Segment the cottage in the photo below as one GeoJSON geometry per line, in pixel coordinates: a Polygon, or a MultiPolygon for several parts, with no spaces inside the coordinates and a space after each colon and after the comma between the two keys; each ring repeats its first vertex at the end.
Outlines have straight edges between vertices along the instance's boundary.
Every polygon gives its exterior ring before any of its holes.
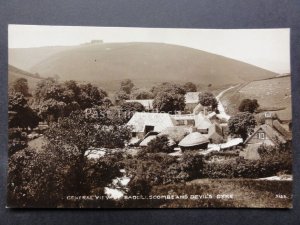
{"type": "Polygon", "coordinates": [[[182,151],[189,150],[198,150],[203,149],[203,150],[207,149],[209,141],[205,136],[198,132],[192,132],[180,141],[178,145],[179,145],[182,151]]]}
{"type": "Polygon", "coordinates": [[[155,100],[151,99],[143,99],[141,100],[125,100],[125,102],[137,102],[143,105],[146,111],[150,111],[153,110],[153,101],[155,100]]]}
{"type": "Polygon", "coordinates": [[[240,154],[240,156],[242,156],[247,159],[257,160],[261,158],[258,152],[258,148],[263,144],[267,146],[274,146],[279,143],[285,144],[286,143],[290,141],[292,137],[290,132],[287,131],[276,118],[277,118],[275,114],[270,112],[266,112],[264,115],[265,122],[266,123],[256,128],[252,135],[249,136],[244,143],[245,145],[245,149],[240,154]]]}
{"type": "Polygon", "coordinates": [[[128,126],[132,127],[132,135],[133,137],[137,137],[141,139],[148,133],[152,131],[156,132],[160,132],[169,127],[171,127],[175,126],[175,122],[170,116],[168,113],[158,113],[140,112],[136,112],[127,124],[128,126]]]}
{"type": "Polygon", "coordinates": [[[203,134],[208,134],[208,131],[209,129],[212,125],[211,121],[201,113],[197,114],[199,115],[195,115],[195,126],[198,132],[202,133],[203,134]]]}

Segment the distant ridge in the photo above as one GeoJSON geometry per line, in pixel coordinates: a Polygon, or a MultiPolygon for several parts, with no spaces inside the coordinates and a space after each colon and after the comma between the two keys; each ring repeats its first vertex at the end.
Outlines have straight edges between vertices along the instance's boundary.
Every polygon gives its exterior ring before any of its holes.
{"type": "MultiPolygon", "coordinates": [[[[154,83],[166,81],[181,82],[191,81],[197,83],[219,85],[248,82],[249,81],[269,78],[277,76],[278,74],[246,63],[203,51],[181,46],[159,43],[106,43],[95,45],[86,45],[71,47],[55,47],[51,50],[51,46],[43,50],[48,52],[42,55],[42,48],[31,50],[27,48],[28,54],[33,54],[34,59],[38,59],[34,54],[41,56],[35,63],[31,60],[29,71],[34,73],[37,72],[46,76],[52,76],[56,74],[63,80],[73,79],[78,80],[104,82],[119,80],[126,78],[139,81],[147,80],[147,82],[154,83]]],[[[20,63],[22,56],[26,53],[24,49],[18,53],[18,49],[14,49],[12,54],[10,54],[10,62],[13,66],[16,58],[17,58],[16,64],[20,63]]]]}

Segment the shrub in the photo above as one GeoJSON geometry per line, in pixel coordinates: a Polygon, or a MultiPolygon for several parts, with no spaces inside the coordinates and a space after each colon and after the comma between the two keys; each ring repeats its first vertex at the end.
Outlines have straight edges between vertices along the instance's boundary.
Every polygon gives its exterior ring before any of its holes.
{"type": "Polygon", "coordinates": [[[154,139],[149,142],[147,147],[146,150],[147,152],[152,153],[156,153],[160,152],[167,153],[171,153],[173,151],[173,147],[171,146],[170,146],[168,137],[165,135],[161,135],[163,136],[158,136],[154,139]]]}

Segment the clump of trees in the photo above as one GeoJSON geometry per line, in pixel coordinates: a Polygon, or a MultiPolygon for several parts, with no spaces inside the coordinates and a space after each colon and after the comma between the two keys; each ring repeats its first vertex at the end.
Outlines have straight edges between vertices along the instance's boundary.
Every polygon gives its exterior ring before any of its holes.
{"type": "Polygon", "coordinates": [[[146,152],[153,153],[163,152],[164,153],[169,153],[173,152],[173,146],[170,145],[170,142],[168,136],[164,135],[160,136],[158,136],[154,139],[149,142],[147,148],[146,147],[146,152]]]}
{"type": "Polygon", "coordinates": [[[146,99],[153,99],[154,97],[153,93],[149,91],[142,89],[136,89],[132,94],[132,98],[135,99],[139,100],[146,99]]]}
{"type": "Polygon", "coordinates": [[[256,111],[259,106],[257,99],[243,99],[238,108],[239,111],[242,112],[247,112],[254,113],[256,111]]]}
{"type": "Polygon", "coordinates": [[[186,91],[187,92],[196,92],[197,91],[197,87],[194,83],[190,82],[188,82],[184,84],[183,87],[186,91]]]}
{"type": "Polygon", "coordinates": [[[11,87],[11,91],[13,92],[20,93],[25,97],[29,97],[32,95],[29,92],[28,82],[27,79],[23,78],[19,78],[17,79],[12,83],[11,87]]]}
{"type": "Polygon", "coordinates": [[[218,105],[218,102],[214,95],[210,92],[204,92],[199,94],[199,102],[202,106],[209,107],[210,107],[212,111],[213,109],[213,111],[217,109],[218,105]]]}
{"type": "Polygon", "coordinates": [[[228,124],[229,133],[234,136],[238,136],[244,139],[245,141],[248,136],[249,133],[250,135],[253,131],[255,127],[256,123],[256,121],[253,115],[254,114],[252,114],[248,112],[240,112],[233,116],[229,119],[228,124]]]}
{"type": "Polygon", "coordinates": [[[141,103],[137,102],[125,102],[121,104],[121,109],[122,111],[131,112],[141,112],[145,111],[145,108],[141,103]]]}
{"type": "Polygon", "coordinates": [[[185,107],[185,100],[184,96],[186,92],[182,86],[175,84],[168,83],[164,83],[160,85],[152,88],[152,92],[154,96],[153,107],[159,111],[160,112],[167,112],[173,114],[177,111],[183,111],[185,107]]]}

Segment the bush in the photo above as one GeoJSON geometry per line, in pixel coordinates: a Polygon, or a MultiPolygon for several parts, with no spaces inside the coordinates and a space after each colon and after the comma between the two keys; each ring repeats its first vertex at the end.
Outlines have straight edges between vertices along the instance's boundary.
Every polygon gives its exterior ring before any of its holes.
{"type": "Polygon", "coordinates": [[[154,139],[149,142],[147,147],[146,150],[147,152],[152,153],[159,153],[157,152],[169,153],[173,152],[173,148],[174,147],[170,146],[168,136],[164,135],[160,136],[158,136],[154,139]]]}

